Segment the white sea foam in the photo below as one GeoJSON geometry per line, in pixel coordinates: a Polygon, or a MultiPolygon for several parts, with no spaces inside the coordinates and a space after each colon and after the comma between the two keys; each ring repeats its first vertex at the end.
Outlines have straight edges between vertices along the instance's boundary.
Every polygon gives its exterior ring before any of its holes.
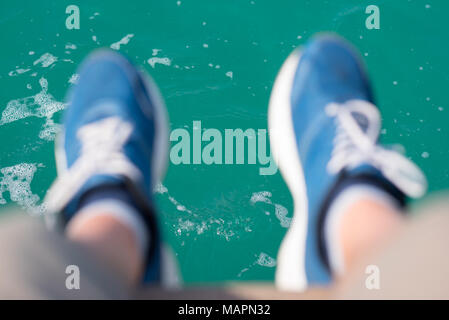
{"type": "Polygon", "coordinates": [[[65,49],[69,49],[73,50],[77,49],[77,46],[76,45],[71,43],[67,43],[65,46],[65,49]]]}
{"type": "MultiPolygon", "coordinates": [[[[280,225],[285,228],[289,227],[291,223],[291,218],[287,216],[288,212],[287,208],[282,205],[277,203],[273,203],[271,199],[272,195],[272,193],[268,191],[262,191],[258,192],[255,192],[251,195],[250,202],[253,205],[259,202],[265,203],[274,206],[274,211],[276,218],[280,221],[280,225]]],[[[265,214],[269,215],[271,213],[268,211],[264,211],[265,214]]]]}
{"type": "Polygon", "coordinates": [[[154,189],[154,192],[161,194],[169,192],[168,191],[168,190],[163,184],[159,182],[160,183],[157,183],[154,189]]]}
{"type": "Polygon", "coordinates": [[[254,204],[258,202],[262,202],[271,204],[272,203],[270,198],[271,198],[272,195],[271,192],[267,191],[262,191],[260,192],[254,192],[251,197],[250,201],[253,205],[254,204]]]}
{"type": "Polygon", "coordinates": [[[276,266],[276,260],[267,254],[263,252],[261,252],[258,257],[256,261],[256,264],[262,266],[271,268],[276,266]]]}
{"type": "Polygon", "coordinates": [[[78,82],[79,78],[79,74],[76,73],[74,74],[69,78],[68,82],[72,84],[76,84],[78,82]]]}
{"type": "Polygon", "coordinates": [[[59,129],[59,125],[54,123],[52,118],[55,113],[65,108],[66,104],[56,101],[52,95],[48,91],[48,81],[42,77],[39,81],[42,90],[33,96],[11,100],[7,104],[1,115],[0,122],[0,126],[25,118],[30,117],[46,118],[46,120],[39,135],[40,139],[53,140],[56,133],[59,129]]]}
{"type": "Polygon", "coordinates": [[[33,62],[33,65],[41,64],[41,66],[45,68],[50,66],[58,60],[58,58],[50,53],[44,53],[41,57],[33,62]]]}
{"type": "Polygon", "coordinates": [[[31,70],[29,69],[18,68],[18,69],[13,70],[8,73],[9,76],[17,76],[19,75],[27,72],[31,70]]]}
{"type": "Polygon", "coordinates": [[[164,65],[169,66],[171,65],[171,61],[169,58],[165,57],[153,57],[147,60],[147,62],[152,66],[150,67],[154,68],[156,64],[160,64],[164,65]]]}
{"type": "Polygon", "coordinates": [[[37,168],[36,164],[30,163],[21,163],[13,166],[0,168],[0,204],[6,204],[6,200],[3,195],[8,192],[10,200],[18,205],[32,214],[39,214],[43,212],[43,206],[38,204],[40,199],[38,195],[32,193],[31,188],[31,183],[37,168]]]}
{"type": "Polygon", "coordinates": [[[160,183],[155,186],[154,192],[165,196],[172,204],[174,208],[174,213],[170,213],[170,217],[174,214],[180,215],[175,219],[168,219],[172,225],[171,228],[177,236],[185,235],[196,236],[200,235],[206,232],[211,232],[219,238],[223,238],[227,241],[229,241],[235,236],[239,234],[233,229],[238,228],[244,228],[245,223],[249,222],[247,218],[236,218],[231,221],[218,218],[212,216],[205,219],[203,219],[173,197],[169,192],[166,186],[160,183]]]}
{"type": "Polygon", "coordinates": [[[134,37],[134,34],[127,34],[127,35],[117,42],[114,43],[110,45],[110,49],[111,48],[115,50],[119,50],[121,46],[121,45],[125,45],[128,44],[131,38],[134,37]]]}
{"type": "Polygon", "coordinates": [[[287,228],[290,226],[291,222],[291,218],[286,216],[288,215],[288,210],[283,206],[279,204],[274,204],[275,208],[275,215],[278,219],[279,220],[282,227],[287,228]]]}

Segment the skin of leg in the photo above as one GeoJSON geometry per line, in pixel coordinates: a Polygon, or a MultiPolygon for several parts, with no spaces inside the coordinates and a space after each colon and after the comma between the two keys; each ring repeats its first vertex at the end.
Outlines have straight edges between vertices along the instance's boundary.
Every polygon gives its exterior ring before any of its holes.
{"type": "Polygon", "coordinates": [[[108,264],[130,285],[136,285],[141,278],[143,270],[143,257],[139,249],[136,237],[130,228],[112,216],[106,213],[102,215],[96,215],[88,219],[77,219],[76,215],[68,225],[66,231],[67,237],[72,241],[85,247],[96,256],[108,264]]]}
{"type": "Polygon", "coordinates": [[[380,247],[403,225],[404,219],[403,214],[389,204],[380,202],[366,197],[356,201],[347,208],[343,214],[339,232],[339,240],[342,250],[345,267],[345,271],[349,270],[359,258],[380,247]]]}
{"type": "MultiPolygon", "coordinates": [[[[102,259],[123,276],[129,284],[136,284],[142,275],[143,258],[138,249],[137,241],[133,232],[126,226],[112,216],[106,215],[97,215],[87,220],[74,218],[67,227],[67,235],[69,239],[86,247],[97,256],[102,259]]],[[[352,265],[361,257],[376,248],[380,247],[403,223],[404,218],[401,213],[391,206],[366,197],[357,200],[346,209],[342,217],[339,233],[339,241],[342,249],[344,262],[346,271],[350,270],[352,265]]]]}
{"type": "MultiPolygon", "coordinates": [[[[94,254],[107,263],[121,275],[131,285],[135,285],[139,280],[142,274],[143,258],[139,251],[137,242],[134,233],[125,225],[107,213],[103,215],[96,215],[89,219],[81,221],[75,216],[67,227],[67,235],[69,239],[84,246],[94,254]]],[[[359,258],[370,252],[375,248],[381,247],[383,243],[403,225],[403,215],[395,208],[387,204],[366,197],[356,201],[347,208],[343,214],[339,232],[339,239],[344,258],[345,271],[349,271],[359,258]]]]}

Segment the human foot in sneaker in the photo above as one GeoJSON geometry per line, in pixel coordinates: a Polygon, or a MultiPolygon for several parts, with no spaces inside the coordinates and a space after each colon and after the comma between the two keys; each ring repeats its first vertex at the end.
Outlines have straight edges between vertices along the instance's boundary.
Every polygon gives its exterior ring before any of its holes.
{"type": "Polygon", "coordinates": [[[332,35],[324,35],[312,39],[302,52],[295,50],[283,65],[275,82],[270,100],[269,117],[270,143],[277,163],[294,199],[294,218],[279,250],[276,283],[281,289],[302,290],[310,284],[326,284],[332,279],[324,240],[323,226],[329,206],[343,189],[358,184],[371,186],[389,194],[399,204],[403,204],[406,196],[420,197],[426,191],[426,179],[414,164],[398,153],[381,147],[378,143],[381,124],[379,111],[373,103],[370,85],[360,60],[351,46],[340,38],[332,35]]]}
{"type": "MultiPolygon", "coordinates": [[[[100,51],[91,55],[81,67],[79,82],[70,93],[71,102],[64,116],[63,131],[56,139],[56,156],[58,176],[48,193],[46,200],[48,212],[59,213],[65,226],[78,213],[83,206],[101,193],[132,207],[139,216],[137,220],[144,223],[134,223],[135,229],[148,235],[149,244],[146,249],[147,270],[146,280],[157,280],[159,276],[160,244],[152,197],[152,191],[155,183],[161,179],[167,162],[168,132],[165,108],[157,88],[149,78],[145,78],[124,56],[111,51],[100,51]]],[[[123,210],[115,209],[115,214],[123,217],[123,210]]]]}

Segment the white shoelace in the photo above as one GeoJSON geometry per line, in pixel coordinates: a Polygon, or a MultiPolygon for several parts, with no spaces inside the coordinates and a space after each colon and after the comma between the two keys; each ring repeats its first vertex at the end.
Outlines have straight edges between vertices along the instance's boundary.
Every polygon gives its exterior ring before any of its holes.
{"type": "Polygon", "coordinates": [[[335,174],[339,172],[344,168],[354,168],[365,163],[369,164],[381,171],[386,178],[400,190],[409,197],[417,198],[423,195],[427,188],[426,178],[422,172],[415,164],[405,157],[397,152],[392,150],[388,150],[376,144],[380,130],[380,114],[378,110],[375,106],[368,102],[360,100],[352,100],[342,104],[331,103],[326,108],[326,112],[328,116],[335,117],[337,129],[337,134],[334,140],[334,147],[331,158],[328,164],[327,168],[329,172],[335,174]],[[365,131],[360,125],[354,117],[355,113],[363,116],[367,122],[365,131]]]}
{"type": "Polygon", "coordinates": [[[68,170],[60,174],[49,190],[45,200],[45,204],[48,212],[53,213],[57,212],[64,208],[67,204],[91,176],[97,174],[119,175],[128,177],[135,181],[141,177],[140,170],[134,166],[122,152],[123,146],[129,138],[132,132],[133,128],[131,124],[123,121],[117,117],[110,117],[84,126],[78,130],[77,136],[81,143],[80,156],[68,170]]]}

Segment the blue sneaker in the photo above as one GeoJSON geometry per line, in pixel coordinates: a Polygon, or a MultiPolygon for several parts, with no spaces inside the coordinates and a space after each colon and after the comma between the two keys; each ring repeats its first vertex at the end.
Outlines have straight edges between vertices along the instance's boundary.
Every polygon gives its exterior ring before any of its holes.
{"type": "Polygon", "coordinates": [[[349,44],[334,35],[322,35],[312,40],[303,51],[294,51],[283,65],[276,79],[270,100],[269,113],[270,142],[275,159],[294,199],[294,214],[292,223],[280,247],[275,283],[283,290],[303,290],[310,284],[326,284],[332,279],[322,233],[324,216],[332,200],[345,184],[358,183],[372,184],[388,192],[400,202],[404,202],[405,196],[420,197],[426,191],[426,180],[421,171],[402,155],[378,146],[378,139],[381,127],[380,114],[374,104],[369,82],[358,56],[349,44]]]}
{"type": "Polygon", "coordinates": [[[168,148],[168,129],[166,111],[158,90],[150,78],[146,78],[124,57],[117,53],[105,50],[93,53],[81,67],[79,83],[72,89],[70,107],[64,112],[63,131],[56,139],[56,157],[58,177],[49,191],[45,202],[49,213],[48,217],[52,217],[51,213],[59,213],[65,225],[77,212],[84,196],[94,189],[114,187],[122,188],[128,192],[142,216],[151,237],[147,259],[148,263],[146,277],[147,281],[160,280],[160,242],[152,198],[152,192],[155,185],[163,176],[167,162],[168,148]]]}

